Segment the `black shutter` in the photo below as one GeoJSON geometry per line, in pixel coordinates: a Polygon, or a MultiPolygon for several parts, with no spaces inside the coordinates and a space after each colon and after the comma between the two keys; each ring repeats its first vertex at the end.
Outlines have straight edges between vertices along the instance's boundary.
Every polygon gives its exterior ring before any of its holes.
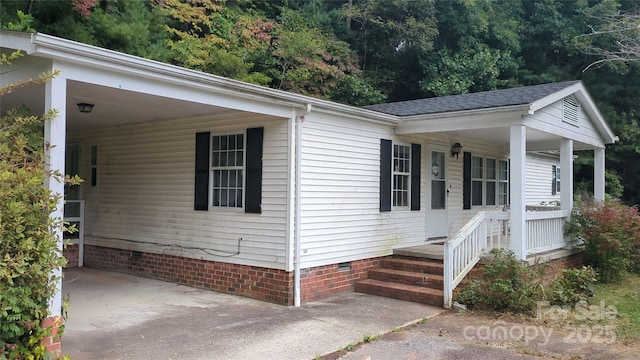
{"type": "Polygon", "coordinates": [[[208,210],[209,206],[209,182],[210,160],[210,142],[211,136],[209,132],[196,133],[195,148],[195,173],[194,206],[194,210],[208,210]]]}
{"type": "Polygon", "coordinates": [[[557,180],[556,176],[557,172],[557,167],[554,165],[552,165],[552,176],[551,193],[552,195],[556,195],[558,189],[556,188],[557,180]]]}
{"type": "Polygon", "coordinates": [[[392,186],[391,182],[392,150],[392,140],[381,139],[380,142],[380,212],[387,212],[391,211],[391,194],[392,186]]]}
{"type": "Polygon", "coordinates": [[[263,142],[264,127],[258,128],[248,128],[246,134],[246,172],[245,213],[261,213],[262,187],[262,168],[263,142]]]}
{"type": "Polygon", "coordinates": [[[411,210],[420,210],[420,189],[421,155],[421,144],[412,144],[411,147],[411,210]]]}
{"type": "Polygon", "coordinates": [[[463,160],[463,209],[471,209],[471,191],[472,187],[471,180],[471,152],[464,152],[463,160]]]}

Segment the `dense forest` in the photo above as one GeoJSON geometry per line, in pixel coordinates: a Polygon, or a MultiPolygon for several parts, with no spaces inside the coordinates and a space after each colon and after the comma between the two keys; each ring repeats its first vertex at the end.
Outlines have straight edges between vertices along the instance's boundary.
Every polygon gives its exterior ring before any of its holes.
{"type": "MultiPolygon", "coordinates": [[[[607,148],[607,192],[631,204],[640,204],[640,187],[636,185],[640,175],[640,77],[637,50],[622,54],[620,46],[637,45],[640,34],[637,12],[640,7],[639,0],[264,0],[1,0],[0,5],[0,26],[8,29],[32,30],[257,84],[355,105],[360,105],[489,90],[567,80],[582,79],[621,142],[607,148]],[[623,33],[619,24],[631,25],[632,31],[623,33]]],[[[576,159],[576,179],[579,188],[588,189],[592,176],[591,155],[576,159]]]]}

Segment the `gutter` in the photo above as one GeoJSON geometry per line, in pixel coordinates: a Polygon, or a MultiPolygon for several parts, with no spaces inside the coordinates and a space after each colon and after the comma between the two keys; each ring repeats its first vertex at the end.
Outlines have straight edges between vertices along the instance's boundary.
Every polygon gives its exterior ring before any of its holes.
{"type": "MultiPolygon", "coordinates": [[[[40,33],[30,34],[30,41],[33,46],[31,53],[45,57],[52,58],[99,67],[110,65],[115,71],[115,65],[119,66],[119,71],[126,73],[133,73],[146,78],[157,78],[165,75],[164,81],[183,82],[191,82],[185,86],[206,86],[208,91],[217,91],[249,100],[259,101],[271,104],[275,103],[289,107],[306,109],[308,104],[314,105],[314,111],[340,115],[371,122],[395,125],[400,122],[400,118],[396,116],[348,105],[265,87],[164,63],[89,45],[40,33]]],[[[10,32],[16,36],[23,38],[28,41],[26,36],[19,32],[10,32]]]]}

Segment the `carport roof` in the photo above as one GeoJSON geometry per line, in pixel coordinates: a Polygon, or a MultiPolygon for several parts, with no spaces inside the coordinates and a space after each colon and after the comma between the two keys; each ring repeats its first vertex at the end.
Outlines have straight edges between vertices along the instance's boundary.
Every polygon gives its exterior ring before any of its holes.
{"type": "Polygon", "coordinates": [[[408,116],[432,114],[458,111],[484,109],[494,108],[507,106],[524,105],[530,104],[580,82],[581,81],[569,81],[536,85],[515,88],[473,93],[438,97],[381,104],[366,106],[364,108],[398,116],[408,116]]]}

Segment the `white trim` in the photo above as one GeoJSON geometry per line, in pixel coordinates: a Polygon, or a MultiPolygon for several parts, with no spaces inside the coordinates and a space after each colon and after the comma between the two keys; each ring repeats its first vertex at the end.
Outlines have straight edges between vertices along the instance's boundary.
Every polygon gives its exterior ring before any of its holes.
{"type": "Polygon", "coordinates": [[[600,201],[604,201],[605,197],[605,148],[598,148],[594,150],[594,199],[600,201]]]}
{"type": "MultiPolygon", "coordinates": [[[[56,208],[49,216],[60,226],[56,226],[53,231],[58,239],[58,248],[62,253],[64,243],[62,226],[59,222],[64,218],[64,183],[55,179],[47,174],[51,172],[65,173],[66,118],[66,97],[67,79],[61,76],[52,79],[45,84],[45,111],[57,109],[57,117],[53,119],[45,121],[44,130],[45,151],[47,156],[47,161],[45,165],[45,184],[53,195],[60,195],[56,208]]],[[[61,314],[62,298],[62,269],[58,268],[53,270],[52,276],[56,277],[56,291],[50,299],[49,310],[51,316],[58,316],[61,314]]]]}
{"type": "Polygon", "coordinates": [[[525,260],[527,255],[527,235],[525,219],[526,191],[525,181],[526,177],[525,173],[526,169],[526,127],[521,125],[517,125],[510,128],[510,157],[511,161],[510,168],[510,183],[511,203],[510,210],[511,232],[511,239],[520,241],[511,241],[511,248],[518,259],[525,260]]]}

